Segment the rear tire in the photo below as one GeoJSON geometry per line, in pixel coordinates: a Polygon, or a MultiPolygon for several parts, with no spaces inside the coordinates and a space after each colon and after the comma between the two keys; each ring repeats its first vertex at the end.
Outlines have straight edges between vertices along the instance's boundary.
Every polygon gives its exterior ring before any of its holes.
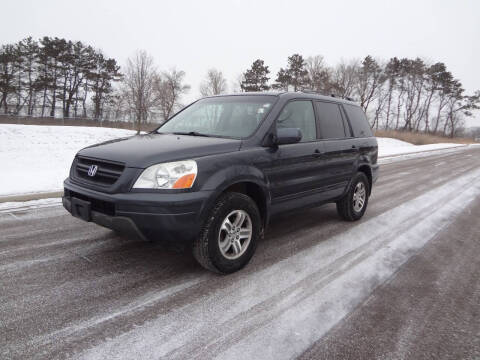
{"type": "Polygon", "coordinates": [[[250,197],[244,194],[233,192],[229,192],[222,195],[217,201],[207,218],[200,234],[193,242],[193,254],[196,260],[205,268],[214,272],[225,274],[232,273],[241,269],[249,262],[255,251],[258,239],[260,238],[262,227],[262,223],[260,213],[256,204],[250,197]]]}
{"type": "Polygon", "coordinates": [[[356,221],[362,218],[367,208],[370,189],[368,178],[363,172],[358,172],[353,178],[346,193],[343,198],[336,203],[338,215],[343,219],[349,221],[356,221]]]}

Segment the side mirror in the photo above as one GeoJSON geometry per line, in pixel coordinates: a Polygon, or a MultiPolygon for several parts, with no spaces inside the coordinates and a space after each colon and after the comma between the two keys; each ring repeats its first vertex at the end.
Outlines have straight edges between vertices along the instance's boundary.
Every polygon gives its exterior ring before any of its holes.
{"type": "Polygon", "coordinates": [[[300,129],[298,128],[279,128],[278,127],[275,141],[275,145],[290,144],[299,142],[302,138],[302,134],[300,129]]]}

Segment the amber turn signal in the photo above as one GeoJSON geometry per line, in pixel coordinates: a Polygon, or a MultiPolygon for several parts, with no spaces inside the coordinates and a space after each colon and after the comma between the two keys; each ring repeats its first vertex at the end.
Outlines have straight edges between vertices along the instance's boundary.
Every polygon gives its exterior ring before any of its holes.
{"type": "Polygon", "coordinates": [[[173,184],[172,188],[175,189],[180,189],[191,188],[192,185],[195,179],[195,174],[188,174],[181,177],[173,184]]]}

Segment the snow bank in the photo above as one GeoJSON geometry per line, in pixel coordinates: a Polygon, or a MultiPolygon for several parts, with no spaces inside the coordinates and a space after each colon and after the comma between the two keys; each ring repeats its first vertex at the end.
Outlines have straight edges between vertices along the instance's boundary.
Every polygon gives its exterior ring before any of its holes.
{"type": "Polygon", "coordinates": [[[62,189],[62,182],[68,175],[71,163],[77,151],[87,146],[104,141],[133,135],[135,132],[129,130],[86,127],[18,125],[0,125],[0,196],[53,191],[58,191],[62,189]]]}
{"type": "Polygon", "coordinates": [[[46,207],[57,206],[61,204],[61,198],[47,198],[45,199],[33,200],[22,202],[4,202],[0,203],[0,214],[6,212],[10,213],[12,212],[23,211],[41,208],[46,207]]]}
{"type": "Polygon", "coordinates": [[[390,138],[377,138],[379,149],[379,157],[383,157],[392,156],[403,154],[409,154],[418,152],[422,152],[455,147],[465,146],[461,144],[449,143],[445,143],[422,145],[416,145],[396,139],[390,138]]]}

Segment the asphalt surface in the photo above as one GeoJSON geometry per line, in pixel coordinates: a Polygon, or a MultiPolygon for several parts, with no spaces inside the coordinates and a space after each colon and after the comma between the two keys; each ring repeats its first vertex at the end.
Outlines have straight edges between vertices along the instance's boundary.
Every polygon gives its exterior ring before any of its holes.
{"type": "Polygon", "coordinates": [[[480,359],[480,198],[471,205],[443,231],[428,243],[421,252],[410,259],[391,280],[378,288],[367,298],[365,302],[335,327],[325,336],[310,347],[300,358],[307,359],[480,359]]]}
{"type": "Polygon", "coordinates": [[[190,255],[173,253],[158,245],[123,238],[106,229],[74,219],[59,206],[0,212],[0,359],[49,358],[207,359],[216,357],[229,359],[338,358],[364,359],[446,358],[479,359],[480,352],[480,147],[471,147],[430,154],[423,157],[409,157],[384,161],[365,216],[359,223],[340,222],[332,205],[301,211],[274,220],[251,263],[244,270],[226,277],[210,274],[198,266],[190,255]]]}

